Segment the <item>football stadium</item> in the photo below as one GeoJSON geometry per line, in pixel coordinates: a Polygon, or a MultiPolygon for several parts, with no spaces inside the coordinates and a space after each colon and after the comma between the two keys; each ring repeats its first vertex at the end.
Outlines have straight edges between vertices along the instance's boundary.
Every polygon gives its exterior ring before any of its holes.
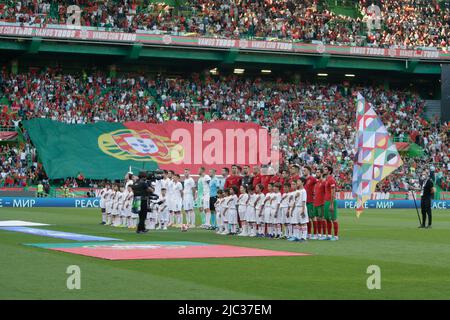
{"type": "MultiPolygon", "coordinates": [[[[450,69],[450,0],[73,0],[0,0],[0,300],[361,300],[450,299],[450,182],[449,173],[450,69]]],[[[228,309],[233,314],[271,315],[270,303],[257,310],[228,309]]],[[[191,314],[188,305],[177,314],[191,314]]]]}

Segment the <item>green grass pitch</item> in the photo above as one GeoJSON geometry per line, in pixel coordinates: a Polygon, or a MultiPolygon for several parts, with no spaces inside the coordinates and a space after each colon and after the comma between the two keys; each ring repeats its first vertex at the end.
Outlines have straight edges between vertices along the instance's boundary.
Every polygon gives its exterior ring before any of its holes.
{"type": "Polygon", "coordinates": [[[434,211],[434,228],[430,230],[417,229],[418,224],[416,210],[367,210],[357,222],[353,211],[341,210],[341,240],[337,242],[313,241],[303,244],[277,240],[221,236],[209,231],[197,229],[184,232],[174,229],[139,235],[127,230],[99,225],[100,214],[98,209],[32,208],[0,208],[0,220],[21,220],[53,224],[47,229],[124,239],[128,241],[190,241],[312,253],[312,256],[243,258],[111,261],[26,246],[22,243],[72,242],[68,240],[43,237],[0,230],[0,299],[450,299],[450,216],[448,211],[434,211]],[[78,265],[81,269],[81,290],[68,290],[66,286],[67,277],[66,270],[69,265],[78,265]],[[369,265],[378,265],[381,269],[381,290],[369,290],[366,284],[368,276],[367,269],[369,265]]]}

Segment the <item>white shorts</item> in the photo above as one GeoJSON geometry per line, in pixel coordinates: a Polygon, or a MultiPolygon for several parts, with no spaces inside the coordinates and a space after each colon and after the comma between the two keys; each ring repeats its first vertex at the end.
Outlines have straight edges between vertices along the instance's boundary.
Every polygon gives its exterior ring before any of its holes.
{"type": "Polygon", "coordinates": [[[272,222],[273,224],[277,224],[281,223],[281,212],[279,209],[277,212],[276,208],[272,208],[272,214],[271,212],[272,222]]]}
{"type": "Polygon", "coordinates": [[[300,222],[300,208],[298,207],[294,207],[292,211],[292,215],[290,219],[290,224],[299,224],[300,222]]]}
{"type": "Polygon", "coordinates": [[[309,220],[308,214],[306,209],[305,211],[304,216],[303,218],[301,214],[300,215],[299,223],[301,224],[306,224],[310,221],[309,220]]]}
{"type": "Polygon", "coordinates": [[[245,222],[246,218],[247,206],[243,205],[239,205],[238,208],[239,218],[242,222],[243,219],[245,222]]]}
{"type": "Polygon", "coordinates": [[[120,211],[120,216],[125,217],[127,217],[127,210],[125,208],[121,208],[120,211]]]}
{"type": "Polygon", "coordinates": [[[256,220],[255,218],[257,224],[261,224],[264,223],[264,216],[263,212],[261,215],[261,208],[259,208],[255,210],[255,216],[256,220]]]}
{"type": "Polygon", "coordinates": [[[272,208],[270,207],[266,207],[268,208],[264,208],[264,212],[263,214],[264,218],[263,222],[266,223],[272,223],[272,216],[271,218],[272,208]]]}
{"type": "Polygon", "coordinates": [[[187,211],[193,210],[194,206],[194,200],[192,196],[190,197],[184,197],[183,200],[183,208],[186,212],[187,211]]]}
{"type": "Polygon", "coordinates": [[[232,209],[227,211],[227,220],[229,224],[236,224],[238,223],[237,216],[237,211],[234,209],[232,209]]]}
{"type": "Polygon", "coordinates": [[[287,217],[288,207],[280,207],[280,222],[278,223],[284,224],[288,223],[288,219],[289,220],[287,217]]]}
{"type": "Polygon", "coordinates": [[[246,214],[245,216],[245,220],[249,222],[255,222],[256,220],[256,213],[255,208],[251,206],[247,206],[246,214]]]}
{"type": "Polygon", "coordinates": [[[174,199],[172,202],[172,211],[176,212],[181,211],[182,207],[182,199],[174,199]]]}
{"type": "Polygon", "coordinates": [[[106,213],[110,214],[111,212],[111,208],[112,210],[111,205],[111,204],[107,202],[105,206],[106,212],[106,213]]]}
{"type": "Polygon", "coordinates": [[[132,217],[133,215],[132,211],[131,210],[131,204],[130,207],[129,207],[125,209],[126,211],[126,216],[128,217],[132,217]]]}
{"type": "Polygon", "coordinates": [[[207,198],[205,195],[203,198],[203,209],[210,209],[210,198],[208,194],[207,198]]]}

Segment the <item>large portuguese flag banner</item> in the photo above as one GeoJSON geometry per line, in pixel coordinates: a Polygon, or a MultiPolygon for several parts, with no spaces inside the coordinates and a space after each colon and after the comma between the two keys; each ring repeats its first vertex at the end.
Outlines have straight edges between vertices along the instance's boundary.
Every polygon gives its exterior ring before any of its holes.
{"type": "Polygon", "coordinates": [[[22,122],[37,150],[39,157],[49,178],[53,179],[75,177],[81,172],[86,178],[97,179],[122,179],[130,167],[136,172],[142,170],[168,169],[180,173],[187,167],[193,173],[197,173],[200,167],[220,169],[236,164],[243,165],[279,164],[278,144],[278,135],[254,123],[243,123],[231,121],[218,121],[206,123],[190,123],[171,121],[160,124],[154,124],[138,122],[113,123],[101,122],[90,124],[67,124],[47,119],[36,118],[22,122]]]}

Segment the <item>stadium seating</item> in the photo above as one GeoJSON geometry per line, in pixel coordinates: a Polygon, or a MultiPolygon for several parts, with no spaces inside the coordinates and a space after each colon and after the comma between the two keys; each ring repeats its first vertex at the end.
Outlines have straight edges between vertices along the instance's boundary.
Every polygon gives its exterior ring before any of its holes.
{"type": "MultiPolygon", "coordinates": [[[[351,190],[352,163],[354,155],[352,134],[355,110],[354,95],[358,90],[372,103],[388,129],[399,143],[415,144],[423,150],[423,156],[410,157],[406,152],[404,158],[406,165],[396,174],[392,175],[379,185],[380,191],[399,191],[406,187],[405,183],[417,183],[417,169],[423,161],[435,164],[437,174],[441,175],[443,188],[448,188],[447,176],[449,163],[448,153],[448,124],[428,123],[423,117],[425,101],[411,91],[387,90],[376,87],[358,87],[353,85],[308,83],[304,82],[295,84],[278,79],[271,81],[255,77],[224,76],[220,78],[212,76],[200,77],[198,73],[176,78],[165,78],[161,76],[150,78],[130,73],[113,79],[101,72],[77,74],[63,73],[60,69],[47,69],[40,72],[11,74],[4,71],[0,78],[0,88],[2,105],[0,117],[1,126],[18,126],[18,120],[40,117],[49,118],[67,123],[89,123],[99,121],[129,121],[161,122],[169,120],[187,121],[220,119],[242,121],[253,121],[269,128],[279,128],[281,132],[281,142],[285,161],[311,164],[335,163],[341,190],[351,190]]],[[[26,177],[35,180],[43,176],[42,170],[38,165],[35,151],[29,141],[23,149],[17,150],[6,147],[0,149],[2,160],[2,183],[6,185],[23,186],[26,177]],[[30,153],[33,165],[29,170],[23,160],[30,153]]]]}
{"type": "MultiPolygon", "coordinates": [[[[357,14],[342,15],[347,11],[335,9],[339,6],[329,6],[330,1],[320,0],[234,0],[217,1],[209,0],[161,1],[167,3],[175,3],[175,6],[147,1],[103,1],[83,0],[41,1],[22,0],[18,1],[3,1],[0,5],[0,21],[13,22],[36,26],[52,24],[66,24],[68,15],[67,7],[73,3],[81,7],[81,24],[85,26],[103,28],[116,31],[133,32],[139,30],[154,33],[187,34],[200,36],[295,41],[319,41],[326,44],[335,44],[380,47],[421,48],[437,48],[447,50],[449,39],[449,27],[450,8],[448,1],[426,0],[404,0],[400,1],[384,0],[362,0],[346,1],[354,6],[357,14]],[[368,9],[373,3],[380,8],[381,21],[380,28],[368,30],[367,21],[374,18],[373,10],[368,9]]],[[[337,3],[343,1],[331,1],[337,3]]]]}

